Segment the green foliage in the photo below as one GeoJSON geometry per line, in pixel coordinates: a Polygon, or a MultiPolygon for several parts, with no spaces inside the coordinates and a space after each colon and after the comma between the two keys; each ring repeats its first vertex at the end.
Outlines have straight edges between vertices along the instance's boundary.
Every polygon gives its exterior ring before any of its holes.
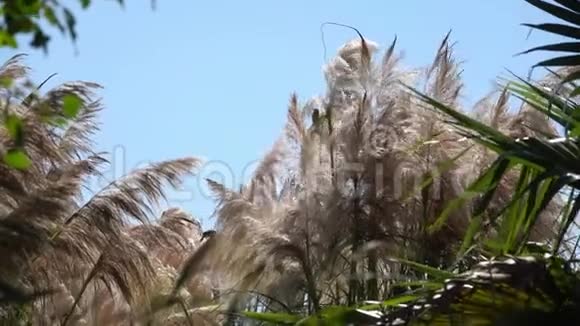
{"type": "MultiPolygon", "coordinates": [[[[34,48],[40,48],[47,52],[49,43],[51,38],[44,27],[46,25],[59,30],[61,34],[68,36],[74,43],[77,38],[76,23],[76,19],[71,9],[58,1],[28,0],[2,0],[0,3],[0,12],[3,18],[0,24],[0,47],[5,47],[18,48],[17,37],[21,35],[31,35],[30,46],[34,48]]],[[[91,0],[78,0],[82,9],[88,9],[91,4],[91,0]]],[[[119,4],[123,5],[123,0],[116,0],[119,4]]]]}
{"type": "Polygon", "coordinates": [[[386,325],[448,325],[454,321],[462,325],[494,325],[505,323],[512,325],[526,325],[536,320],[551,321],[557,324],[576,324],[580,310],[580,298],[576,290],[580,284],[580,280],[564,259],[545,255],[532,255],[519,257],[506,256],[482,261],[465,273],[457,274],[439,283],[425,282],[426,286],[421,290],[395,297],[383,302],[373,303],[358,307],[328,307],[319,314],[307,317],[298,322],[295,315],[272,313],[244,313],[248,318],[273,324],[318,325],[374,325],[380,322],[386,325]]]}
{"type": "MultiPolygon", "coordinates": [[[[3,162],[10,167],[21,170],[25,170],[31,165],[31,161],[25,150],[25,139],[26,133],[22,117],[10,112],[10,103],[6,103],[5,112],[3,119],[4,126],[11,141],[11,145],[3,155],[3,162]]],[[[46,118],[47,121],[60,126],[64,126],[72,119],[74,119],[83,105],[82,100],[75,94],[70,93],[63,96],[63,100],[62,115],[51,113],[49,112],[46,118]]],[[[3,76],[0,86],[10,93],[15,92],[11,87],[14,81],[8,76],[3,76]]],[[[37,103],[32,103],[28,100],[36,97],[34,91],[20,104],[30,106],[37,103]]]]}
{"type": "Polygon", "coordinates": [[[297,315],[282,313],[278,313],[264,312],[260,313],[254,312],[243,312],[244,316],[252,320],[263,322],[269,325],[289,325],[312,326],[320,326],[318,325],[330,326],[347,325],[361,320],[359,311],[371,310],[370,309],[362,308],[358,309],[345,306],[332,306],[324,309],[318,314],[304,317],[297,315]]]}
{"type": "Polygon", "coordinates": [[[8,114],[5,119],[4,124],[9,136],[13,142],[13,147],[7,150],[7,152],[3,155],[3,159],[4,163],[13,168],[21,170],[27,169],[31,164],[30,160],[24,151],[23,147],[24,143],[24,137],[23,124],[21,119],[15,115],[11,114],[8,114]]]}
{"type": "Polygon", "coordinates": [[[9,135],[14,141],[18,146],[21,146],[23,141],[23,131],[22,120],[18,117],[14,115],[8,115],[5,120],[5,126],[7,130],[9,135]]]}
{"type": "Polygon", "coordinates": [[[32,326],[33,324],[30,319],[30,306],[28,303],[23,305],[18,305],[11,307],[7,308],[2,312],[3,314],[1,318],[3,325],[24,326],[32,326]]]}
{"type": "MultiPolygon", "coordinates": [[[[471,118],[444,105],[425,95],[419,95],[422,100],[454,118],[460,133],[476,140],[488,148],[497,152],[499,156],[493,165],[470,187],[468,192],[458,199],[452,202],[431,228],[436,228],[442,225],[449,213],[465,201],[480,196],[480,205],[471,224],[481,225],[479,213],[483,213],[493,196],[499,181],[511,171],[519,171],[519,181],[513,197],[507,206],[494,215],[488,216],[487,222],[494,222],[501,216],[502,227],[493,247],[500,254],[512,253],[518,255],[529,236],[533,225],[541,213],[559,194],[567,189],[579,190],[578,176],[580,172],[578,168],[580,161],[580,141],[575,134],[576,126],[580,124],[580,118],[577,114],[579,107],[573,100],[561,95],[554,95],[528,82],[516,82],[510,84],[508,88],[532,108],[548,116],[566,130],[572,127],[565,137],[529,137],[522,139],[512,139],[483,125],[471,118]]],[[[580,208],[580,203],[575,199],[568,217],[572,219],[580,208]]],[[[465,237],[465,244],[471,244],[476,229],[474,225],[465,237]]],[[[557,245],[569,230],[569,225],[565,225],[558,235],[557,245]]],[[[464,245],[464,249],[470,246],[464,245]]]]}
{"type": "MultiPolygon", "coordinates": [[[[539,133],[533,137],[514,139],[416,90],[410,89],[424,103],[450,117],[460,134],[476,141],[498,154],[498,158],[468,189],[462,196],[450,203],[429,230],[436,231],[444,225],[450,213],[469,200],[477,199],[478,203],[458,256],[462,257],[473,246],[483,246],[494,255],[504,255],[503,259],[493,259],[474,266],[469,272],[449,278],[441,288],[409,305],[400,307],[379,318],[383,323],[414,324],[422,325],[458,323],[469,325],[494,325],[498,323],[521,325],[533,322],[538,323],[577,324],[580,310],[580,298],[577,293],[580,280],[564,257],[575,256],[576,248],[571,249],[564,240],[580,210],[579,182],[580,150],[580,124],[579,107],[574,98],[579,92],[573,81],[579,78],[577,70],[580,60],[578,54],[541,61],[537,66],[566,66],[572,73],[562,78],[557,90],[547,89],[521,79],[506,85],[508,92],[557,124],[564,132],[564,137],[539,133]],[[557,255],[568,251],[567,255],[553,257],[547,254],[549,249],[541,245],[530,245],[527,241],[540,214],[551,204],[557,202],[564,193],[568,198],[562,210],[562,219],[552,243],[552,251],[557,255]],[[490,214],[487,209],[500,181],[513,172],[520,174],[512,198],[497,212],[490,214]],[[474,244],[477,235],[485,224],[499,224],[498,233],[490,239],[474,244]],[[511,254],[522,255],[531,253],[535,256],[515,257],[505,255],[511,254]]],[[[531,4],[573,25],[550,24],[526,25],[534,28],[576,39],[580,38],[580,7],[576,1],[556,1],[560,6],[537,0],[525,0],[531,4]]],[[[525,53],[542,50],[580,53],[580,43],[566,42],[533,48],[525,53]]]]}
{"type": "Polygon", "coordinates": [[[64,96],[63,101],[63,112],[64,116],[68,118],[72,118],[76,117],[83,104],[82,101],[77,95],[73,94],[69,94],[64,96]]]}
{"type": "Polygon", "coordinates": [[[420,272],[431,277],[432,279],[439,280],[443,280],[450,277],[454,275],[453,273],[433,267],[415,262],[403,259],[391,259],[393,262],[397,262],[403,265],[405,265],[416,271],[420,272]]]}
{"type": "Polygon", "coordinates": [[[5,163],[9,166],[18,169],[22,170],[27,169],[31,165],[31,161],[22,149],[10,149],[5,153],[3,158],[5,163]]]}
{"type": "Polygon", "coordinates": [[[356,309],[348,307],[342,306],[338,306],[334,307],[329,307],[324,309],[317,315],[310,316],[299,321],[296,325],[307,326],[319,326],[347,325],[352,323],[356,321],[358,316],[356,309]]]}
{"type": "Polygon", "coordinates": [[[293,325],[300,321],[300,316],[290,314],[280,313],[274,313],[268,312],[260,313],[247,311],[243,313],[247,318],[251,318],[251,319],[264,322],[269,324],[278,325],[293,325]]]}
{"type": "MultiPolygon", "coordinates": [[[[312,326],[322,325],[326,326],[356,324],[356,325],[368,320],[365,316],[365,312],[381,309],[395,308],[401,305],[416,301],[421,297],[418,290],[416,294],[407,294],[387,300],[383,302],[371,303],[366,304],[359,307],[333,306],[324,308],[320,313],[309,316],[303,317],[296,315],[284,313],[275,313],[265,312],[261,313],[251,312],[244,312],[244,316],[253,320],[265,322],[270,324],[312,326]]],[[[432,287],[433,283],[429,284],[424,282],[432,287]]]]}
{"type": "Polygon", "coordinates": [[[563,259],[549,256],[527,256],[523,257],[504,257],[482,262],[467,272],[446,280],[439,289],[424,294],[416,300],[387,311],[382,315],[370,320],[367,324],[380,319],[386,325],[393,323],[400,325],[449,325],[455,322],[462,325],[527,325],[532,322],[536,325],[541,325],[545,322],[551,322],[560,325],[570,325],[577,324],[580,310],[580,298],[575,290],[580,284],[580,280],[569,268],[563,259]]]}

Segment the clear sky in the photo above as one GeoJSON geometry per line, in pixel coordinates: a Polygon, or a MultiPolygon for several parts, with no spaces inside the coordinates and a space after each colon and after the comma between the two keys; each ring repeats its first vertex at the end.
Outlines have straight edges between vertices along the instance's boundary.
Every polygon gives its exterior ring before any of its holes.
{"type": "MultiPolygon", "coordinates": [[[[114,174],[118,176],[141,163],[192,155],[219,162],[205,166],[200,177],[188,179],[185,191],[170,194],[170,204],[184,207],[203,220],[206,227],[212,226],[213,201],[203,194],[206,188],[199,186],[205,177],[221,178],[214,171],[221,174],[229,186],[241,183],[246,167],[264,154],[280,133],[285,120],[288,96],[296,90],[302,100],[325,91],[321,67],[324,62],[320,25],[328,20],[355,26],[368,38],[386,47],[397,34],[399,50],[405,50],[405,65],[416,66],[429,64],[441,39],[452,28],[458,57],[464,61],[465,103],[472,103],[489,91],[497,75],[506,74],[506,68],[523,75],[539,56],[513,56],[518,52],[548,40],[538,32],[527,38],[528,29],[520,26],[521,22],[543,22],[548,18],[522,0],[447,0],[365,1],[327,0],[259,1],[249,0],[235,1],[157,0],[157,10],[152,10],[147,1],[127,0],[124,10],[113,1],[94,1],[93,7],[84,13],[77,10],[79,39],[76,52],[71,42],[54,33],[48,55],[23,47],[21,52],[30,53],[27,62],[32,68],[35,80],[39,82],[54,72],[59,74],[47,86],[71,80],[96,81],[105,87],[100,93],[106,107],[101,116],[102,129],[97,137],[98,149],[113,153],[114,174]]],[[[329,26],[324,29],[329,58],[343,42],[356,36],[350,30],[329,26]]],[[[0,54],[6,59],[17,52],[3,49],[0,54]]]]}

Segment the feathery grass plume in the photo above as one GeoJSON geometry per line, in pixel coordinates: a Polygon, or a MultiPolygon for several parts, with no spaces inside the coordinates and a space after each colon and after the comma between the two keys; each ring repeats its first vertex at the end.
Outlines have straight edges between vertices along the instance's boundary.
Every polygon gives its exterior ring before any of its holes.
{"type": "MultiPolygon", "coordinates": [[[[460,196],[474,177],[480,174],[495,157],[470,139],[456,133],[453,122],[441,113],[426,106],[408,93],[401,84],[424,85],[431,96],[460,110],[459,100],[462,87],[460,63],[453,57],[453,48],[448,34],[439,47],[432,65],[425,69],[404,69],[400,67],[394,40],[381,60],[372,60],[378,48],[374,42],[357,39],[346,44],[324,68],[327,85],[326,94],[308,101],[301,106],[295,93],[291,96],[284,136],[265,157],[257,174],[241,192],[231,191],[210,180],[210,187],[216,195],[217,241],[211,259],[212,269],[223,276],[222,285],[233,290],[259,294],[246,296],[246,304],[259,301],[272,308],[304,314],[315,312],[328,305],[341,305],[386,297],[400,290],[399,281],[426,277],[387,257],[400,257],[442,268],[456,268],[456,253],[466,232],[477,201],[469,201],[442,223],[439,218],[449,201],[460,196]],[[239,286],[245,275],[251,275],[259,266],[264,268],[259,281],[247,289],[239,286]],[[434,224],[441,223],[433,233],[430,227],[434,224]]],[[[478,103],[475,115],[493,126],[509,130],[518,115],[509,110],[508,93],[502,92],[497,99],[490,97],[478,103]]],[[[500,210],[517,182],[517,178],[503,180],[489,210],[500,210]]],[[[547,210],[541,221],[549,221],[556,214],[547,210]]],[[[537,240],[545,240],[546,234],[538,234],[537,240]]],[[[479,240],[484,241],[488,234],[481,234],[479,240]]],[[[489,225],[489,234],[493,233],[495,226],[489,225]]],[[[249,309],[265,309],[253,306],[249,309]]]]}
{"type": "Polygon", "coordinates": [[[5,79],[10,79],[14,81],[21,79],[27,76],[29,68],[22,64],[22,60],[27,54],[17,54],[6,61],[0,68],[0,78],[5,79]]]}
{"type": "MultiPolygon", "coordinates": [[[[180,284],[178,289],[174,289],[181,276],[179,272],[190,260],[190,256],[203,246],[200,243],[202,235],[200,223],[188,213],[178,208],[172,208],[165,211],[158,220],[156,224],[138,225],[128,230],[128,235],[139,243],[148,254],[155,270],[148,293],[148,297],[141,298],[137,311],[132,314],[123,305],[120,310],[117,304],[106,298],[105,304],[108,309],[101,318],[109,318],[116,315],[115,322],[125,323],[131,320],[150,325],[164,325],[170,318],[173,325],[190,325],[192,321],[196,324],[205,325],[210,324],[218,318],[210,312],[206,312],[198,309],[212,302],[211,281],[202,271],[197,271],[191,275],[180,284]]],[[[111,323],[111,319],[99,319],[99,323],[111,323]]]]}
{"type": "MultiPolygon", "coordinates": [[[[5,262],[0,269],[0,281],[22,287],[14,293],[36,294],[53,291],[35,300],[3,307],[0,313],[0,323],[7,322],[9,310],[26,312],[22,319],[35,324],[52,324],[65,321],[71,326],[99,320],[97,315],[108,311],[94,307],[93,302],[102,303],[114,297],[116,309],[109,309],[111,316],[118,313],[117,322],[124,325],[132,320],[139,305],[143,306],[149,299],[157,259],[144,246],[154,240],[133,238],[128,228],[134,221],[147,224],[157,202],[164,197],[164,185],[177,186],[184,176],[193,172],[199,165],[199,160],[191,158],[166,161],[135,171],[112,183],[87,200],[81,198],[82,188],[90,177],[100,175],[102,166],[107,163],[104,154],[93,151],[92,135],[98,130],[97,116],[102,104],[94,98],[98,84],[80,82],[68,83],[42,94],[33,91],[34,96],[26,95],[25,90],[30,88],[26,79],[27,68],[20,61],[22,57],[15,57],[7,62],[0,70],[3,82],[0,86],[3,117],[9,117],[0,128],[0,152],[5,153],[16,146],[28,157],[30,164],[26,169],[17,169],[0,162],[0,252],[5,262]]],[[[192,247],[202,236],[197,223],[191,219],[192,232],[184,234],[174,221],[187,219],[174,210],[171,217],[161,218],[167,242],[160,246],[170,253],[169,239],[192,247]]]]}
{"type": "Polygon", "coordinates": [[[114,242],[107,248],[102,253],[83,282],[80,289],[70,310],[63,318],[62,323],[64,326],[68,323],[88,287],[93,281],[100,280],[109,291],[113,294],[114,289],[118,290],[124,299],[129,305],[133,304],[136,296],[144,295],[148,288],[148,284],[153,277],[154,271],[146,251],[142,250],[138,243],[125,236],[123,240],[118,242],[114,242]]]}

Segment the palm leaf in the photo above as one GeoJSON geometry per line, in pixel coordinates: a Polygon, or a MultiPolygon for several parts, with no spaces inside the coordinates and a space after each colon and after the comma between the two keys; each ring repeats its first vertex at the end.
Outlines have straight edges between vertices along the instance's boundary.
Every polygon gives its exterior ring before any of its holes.
{"type": "Polygon", "coordinates": [[[532,52],[540,51],[544,51],[567,52],[571,52],[575,53],[580,52],[580,42],[566,42],[562,43],[558,43],[541,46],[535,47],[527,50],[523,52],[519,53],[519,55],[524,54],[528,54],[532,52]]]}
{"type": "Polygon", "coordinates": [[[577,1],[573,0],[553,0],[557,3],[577,13],[580,13],[580,5],[577,1]]]}
{"type": "Polygon", "coordinates": [[[580,55],[571,55],[569,56],[563,56],[550,59],[542,61],[536,64],[536,66],[551,67],[558,66],[562,67],[563,66],[576,66],[580,65],[580,55]]]}
{"type": "Polygon", "coordinates": [[[302,317],[285,313],[278,313],[264,312],[262,313],[246,311],[247,312],[243,312],[243,315],[248,318],[258,321],[264,322],[268,324],[279,325],[293,325],[300,321],[302,317]]]}
{"type": "MultiPolygon", "coordinates": [[[[524,24],[524,26],[565,37],[576,39],[580,39],[580,14],[578,2],[574,0],[555,0],[560,6],[548,3],[549,2],[538,0],[525,0],[530,4],[555,17],[572,24],[568,25],[549,23],[539,24],[524,24]]],[[[541,61],[536,66],[548,67],[553,66],[557,66],[576,67],[580,66],[580,55],[571,55],[569,56],[561,56],[541,61]]],[[[528,53],[536,51],[579,52],[580,48],[577,42],[563,42],[559,43],[535,47],[523,53],[528,53]]],[[[561,82],[564,83],[576,80],[580,77],[577,72],[572,72],[561,82]]],[[[572,96],[580,95],[580,87],[575,87],[572,96]]]]}
{"type": "Polygon", "coordinates": [[[550,14],[563,20],[576,25],[580,25],[580,14],[562,7],[551,4],[545,1],[537,0],[525,0],[525,1],[542,10],[550,14]]]}
{"type": "MultiPolygon", "coordinates": [[[[455,322],[466,325],[495,325],[508,322],[509,325],[527,325],[530,321],[529,316],[540,318],[549,317],[572,324],[577,320],[579,297],[574,294],[574,287],[579,285],[579,279],[567,269],[563,260],[557,258],[536,256],[514,257],[507,256],[481,262],[467,272],[448,279],[441,288],[424,294],[402,306],[387,312],[375,311],[375,317],[365,324],[370,325],[380,322],[385,325],[449,325],[455,322]]],[[[363,314],[368,318],[371,314],[363,314]]]]}
{"type": "Polygon", "coordinates": [[[576,39],[580,39],[580,28],[577,28],[566,25],[549,23],[545,23],[541,24],[522,24],[524,26],[539,30],[555,34],[562,36],[576,39]]]}

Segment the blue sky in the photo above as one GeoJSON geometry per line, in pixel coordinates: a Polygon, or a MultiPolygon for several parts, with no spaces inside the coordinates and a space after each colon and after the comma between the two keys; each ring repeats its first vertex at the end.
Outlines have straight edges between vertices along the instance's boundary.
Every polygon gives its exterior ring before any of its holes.
{"type": "MultiPolygon", "coordinates": [[[[206,227],[212,226],[213,204],[199,185],[203,177],[221,178],[211,171],[219,172],[230,186],[241,182],[245,168],[265,153],[278,136],[285,121],[287,100],[291,92],[297,91],[302,100],[324,91],[324,83],[321,68],[324,62],[320,24],[330,21],[356,26],[368,38],[385,47],[397,34],[399,49],[405,52],[404,63],[411,66],[426,65],[431,61],[439,43],[448,30],[453,29],[452,39],[457,41],[456,55],[464,61],[466,90],[463,102],[472,103],[489,91],[497,75],[506,74],[506,68],[524,76],[538,57],[534,55],[514,57],[515,53],[548,40],[543,34],[535,33],[527,39],[528,30],[519,23],[544,21],[548,18],[521,0],[365,1],[328,0],[260,1],[169,1],[157,0],[157,9],[153,11],[146,1],[128,0],[123,10],[113,1],[98,1],[86,12],[77,11],[79,39],[76,53],[72,44],[55,33],[48,55],[23,47],[21,52],[30,53],[27,62],[33,69],[33,77],[39,82],[54,72],[59,73],[47,86],[71,80],[96,81],[105,87],[101,92],[105,108],[101,116],[102,130],[97,136],[98,149],[113,153],[114,172],[117,176],[142,163],[192,155],[214,162],[203,169],[201,177],[188,179],[184,188],[194,193],[170,193],[170,204],[184,207],[203,220],[206,227]]],[[[355,37],[350,30],[330,26],[324,29],[329,58],[343,42],[355,37]]],[[[11,50],[1,50],[2,57],[6,59],[17,52],[11,50]]]]}

